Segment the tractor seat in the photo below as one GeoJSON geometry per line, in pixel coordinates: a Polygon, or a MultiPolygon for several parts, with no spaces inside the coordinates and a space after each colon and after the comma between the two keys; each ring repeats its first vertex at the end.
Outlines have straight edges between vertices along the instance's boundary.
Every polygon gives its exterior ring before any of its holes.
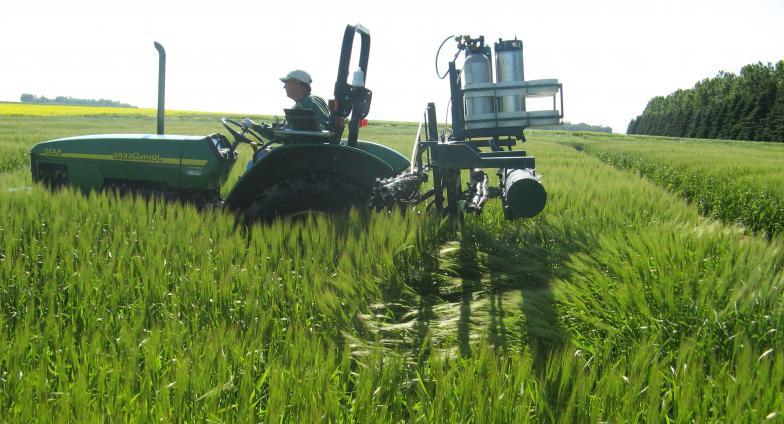
{"type": "Polygon", "coordinates": [[[284,109],[287,124],[286,127],[272,130],[274,137],[284,143],[289,143],[304,142],[311,143],[318,142],[322,143],[331,141],[332,135],[331,131],[320,130],[320,126],[316,120],[314,111],[309,109],[284,109]]]}

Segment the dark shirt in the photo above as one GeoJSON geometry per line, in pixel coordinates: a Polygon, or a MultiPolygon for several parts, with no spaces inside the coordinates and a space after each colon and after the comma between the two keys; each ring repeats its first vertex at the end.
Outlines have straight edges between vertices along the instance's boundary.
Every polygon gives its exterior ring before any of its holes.
{"type": "Polygon", "coordinates": [[[329,130],[329,115],[326,102],[320,97],[312,95],[307,95],[299,101],[295,103],[294,109],[308,109],[314,111],[316,121],[322,130],[329,130]]]}

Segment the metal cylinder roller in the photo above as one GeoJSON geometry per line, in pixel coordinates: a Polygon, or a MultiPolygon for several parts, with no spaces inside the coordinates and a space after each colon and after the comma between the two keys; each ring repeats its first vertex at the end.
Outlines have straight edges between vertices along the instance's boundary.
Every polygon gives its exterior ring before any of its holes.
{"type": "Polygon", "coordinates": [[[503,187],[504,207],[505,216],[509,219],[520,218],[531,218],[537,215],[544,209],[547,199],[547,194],[538,177],[532,169],[511,169],[504,171],[505,175],[505,179],[503,187]]]}

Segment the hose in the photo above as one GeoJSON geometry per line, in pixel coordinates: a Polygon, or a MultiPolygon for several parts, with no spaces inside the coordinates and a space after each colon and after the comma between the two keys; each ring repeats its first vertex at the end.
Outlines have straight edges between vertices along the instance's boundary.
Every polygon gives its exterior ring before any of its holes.
{"type": "MultiPolygon", "coordinates": [[[[440,73],[438,67],[438,59],[440,55],[440,52],[446,42],[456,37],[454,35],[450,35],[443,40],[440,45],[437,51],[435,58],[435,67],[436,73],[439,79],[443,80],[448,74],[448,69],[442,76],[440,73]]],[[[447,121],[450,113],[451,97],[446,108],[445,117],[445,125],[447,121]]],[[[458,49],[455,54],[452,61],[456,60],[460,53],[460,50],[458,49]]],[[[457,74],[460,75],[460,72],[457,74]]]]}
{"type": "MultiPolygon", "coordinates": [[[[439,79],[444,79],[448,73],[448,71],[441,75],[438,68],[438,59],[440,55],[440,52],[444,44],[451,39],[453,39],[456,37],[454,35],[450,35],[443,40],[438,49],[436,54],[435,61],[435,67],[436,73],[439,79]]],[[[454,59],[452,60],[456,59],[460,52],[459,49],[455,54],[454,59]]]]}

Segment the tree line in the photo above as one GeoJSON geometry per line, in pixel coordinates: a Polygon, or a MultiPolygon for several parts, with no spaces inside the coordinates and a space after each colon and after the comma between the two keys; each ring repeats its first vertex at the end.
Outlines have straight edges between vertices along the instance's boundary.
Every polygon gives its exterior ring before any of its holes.
{"type": "Polygon", "coordinates": [[[650,100],[642,114],[631,120],[626,133],[695,138],[770,141],[784,141],[784,59],[774,65],[758,63],[744,66],[738,75],[721,71],[713,78],[707,78],[697,83],[692,89],[678,90],[667,96],[657,96],[650,100]]]}
{"type": "Polygon", "coordinates": [[[99,106],[130,108],[136,108],[136,106],[107,99],[82,99],[64,96],[58,96],[52,99],[42,96],[37,96],[25,93],[21,95],[21,102],[26,103],[62,104],[67,105],[99,106]]]}

